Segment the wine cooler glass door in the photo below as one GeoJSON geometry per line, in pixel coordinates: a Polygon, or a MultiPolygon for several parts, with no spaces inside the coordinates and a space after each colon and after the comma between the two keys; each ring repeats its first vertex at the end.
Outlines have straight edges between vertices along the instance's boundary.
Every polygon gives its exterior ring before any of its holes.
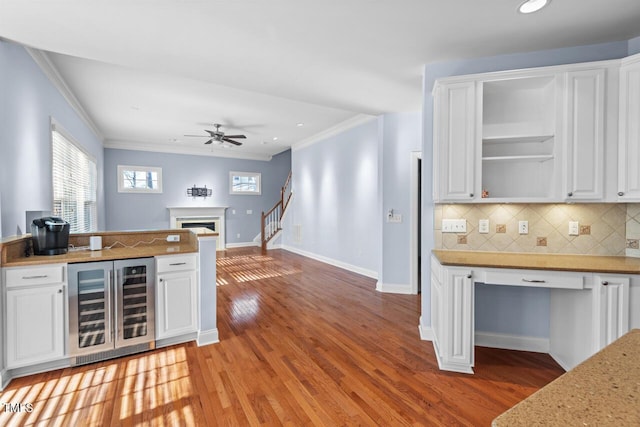
{"type": "Polygon", "coordinates": [[[115,268],[117,279],[116,294],[117,322],[116,347],[146,343],[155,340],[154,295],[155,271],[153,258],[116,261],[115,268]]]}
{"type": "Polygon", "coordinates": [[[76,264],[68,265],[69,283],[69,330],[70,336],[69,340],[70,354],[75,355],[88,354],[113,348],[111,291],[112,271],[112,262],[100,262],[96,263],[76,264]]]}

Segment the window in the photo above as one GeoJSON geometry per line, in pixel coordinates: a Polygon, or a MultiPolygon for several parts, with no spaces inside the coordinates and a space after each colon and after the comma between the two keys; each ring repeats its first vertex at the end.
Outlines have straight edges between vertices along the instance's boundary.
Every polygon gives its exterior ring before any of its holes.
{"type": "Polygon", "coordinates": [[[162,193],[162,169],[158,167],[136,166],[132,166],[118,165],[117,169],[118,179],[118,192],[153,193],[162,193]]]}
{"type": "Polygon", "coordinates": [[[235,172],[230,172],[230,194],[240,194],[261,195],[261,173],[235,172]]]}
{"type": "Polygon", "coordinates": [[[70,223],[70,232],[74,233],[91,232],[97,230],[97,171],[95,159],[85,152],[73,138],[57,124],[52,123],[52,156],[53,188],[53,214],[70,223]]]}

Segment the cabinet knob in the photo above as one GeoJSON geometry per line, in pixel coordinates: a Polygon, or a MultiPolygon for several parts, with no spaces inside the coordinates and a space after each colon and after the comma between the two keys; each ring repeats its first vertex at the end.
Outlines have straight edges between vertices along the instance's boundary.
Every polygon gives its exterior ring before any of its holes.
{"type": "Polygon", "coordinates": [[[473,278],[472,277],[472,274],[468,274],[466,277],[469,279],[473,278]]]}
{"type": "Polygon", "coordinates": [[[473,198],[474,197],[474,193],[470,193],[469,196],[469,197],[473,198]]]}
{"type": "Polygon", "coordinates": [[[573,196],[573,192],[569,192],[567,195],[568,197],[572,197],[573,196]]]}
{"type": "Polygon", "coordinates": [[[161,278],[160,277],[159,282],[163,282],[163,279],[161,278]]]}
{"type": "Polygon", "coordinates": [[[59,288],[58,293],[63,293],[63,291],[64,290],[60,289],[59,288]]]}
{"type": "Polygon", "coordinates": [[[619,197],[620,196],[623,196],[624,194],[625,193],[621,191],[617,193],[619,197]]]}
{"type": "Polygon", "coordinates": [[[607,281],[603,281],[600,283],[604,286],[606,286],[610,283],[607,281]]]}

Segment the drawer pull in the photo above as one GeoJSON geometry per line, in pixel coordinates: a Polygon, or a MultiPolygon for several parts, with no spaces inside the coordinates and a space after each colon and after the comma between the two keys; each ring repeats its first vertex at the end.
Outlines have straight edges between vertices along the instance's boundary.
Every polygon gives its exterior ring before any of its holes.
{"type": "Polygon", "coordinates": [[[522,278],[523,283],[524,282],[531,283],[546,283],[546,281],[545,280],[535,279],[530,279],[522,278]]]}
{"type": "Polygon", "coordinates": [[[172,266],[175,266],[186,265],[186,262],[179,262],[177,263],[171,263],[168,265],[172,266]]]}
{"type": "Polygon", "coordinates": [[[47,275],[35,275],[33,276],[23,276],[22,279],[26,280],[37,279],[41,279],[46,278],[49,276],[47,275]]]}

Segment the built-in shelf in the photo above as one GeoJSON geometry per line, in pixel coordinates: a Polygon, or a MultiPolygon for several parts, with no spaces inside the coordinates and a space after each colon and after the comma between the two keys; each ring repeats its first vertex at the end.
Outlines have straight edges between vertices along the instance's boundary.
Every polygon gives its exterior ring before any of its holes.
{"type": "Polygon", "coordinates": [[[510,135],[508,136],[485,136],[482,140],[483,144],[493,144],[516,143],[542,143],[552,139],[555,135],[510,135]]]}
{"type": "Polygon", "coordinates": [[[511,162],[515,161],[524,162],[542,162],[554,159],[554,155],[515,155],[513,156],[501,156],[483,157],[482,160],[489,162],[497,162],[506,161],[511,162]]]}

